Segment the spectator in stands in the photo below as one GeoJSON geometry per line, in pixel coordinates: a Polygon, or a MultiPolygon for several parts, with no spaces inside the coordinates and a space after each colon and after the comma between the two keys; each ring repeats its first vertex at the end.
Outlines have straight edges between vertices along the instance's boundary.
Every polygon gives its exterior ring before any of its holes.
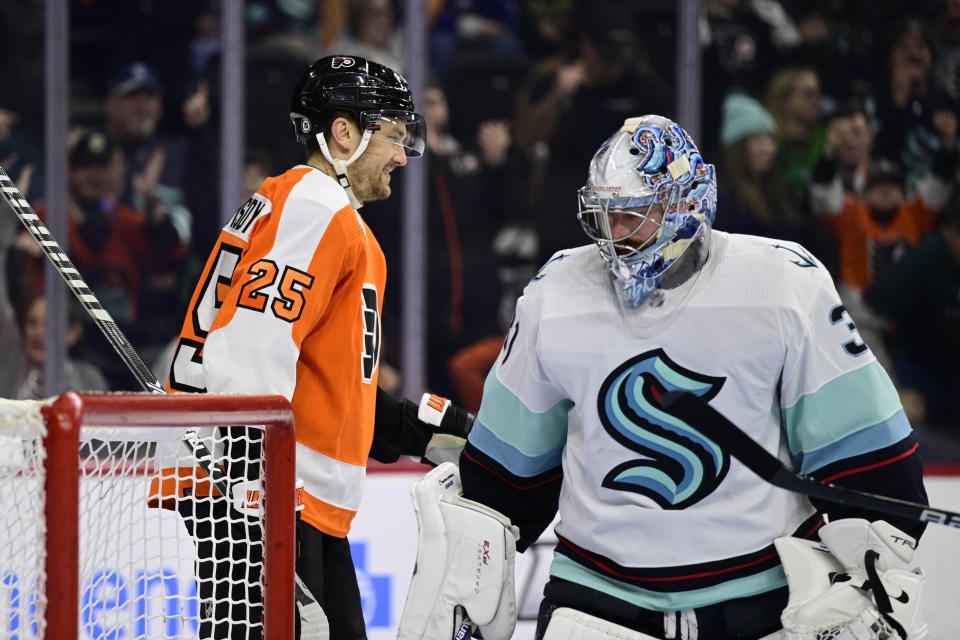
{"type": "Polygon", "coordinates": [[[814,68],[797,66],[781,69],[772,76],[766,92],[765,104],[777,123],[779,134],[778,146],[786,183],[796,201],[801,202],[805,194],[811,173],[821,154],[825,136],[824,130],[820,123],[820,87],[819,78],[814,68]]]}
{"type": "Polygon", "coordinates": [[[516,161],[512,154],[512,141],[508,122],[502,119],[480,122],[472,141],[462,145],[449,135],[449,114],[442,91],[434,86],[425,93],[431,190],[429,228],[437,231],[430,239],[431,291],[449,290],[450,296],[433,296],[429,315],[430,355],[429,386],[444,384],[444,391],[461,397],[450,387],[449,362],[455,351],[491,335],[501,337],[505,327],[498,315],[506,285],[499,278],[504,257],[495,251],[495,241],[503,226],[524,222],[526,215],[516,161]]]}
{"type": "Polygon", "coordinates": [[[957,104],[937,83],[932,73],[934,61],[932,43],[928,30],[920,20],[906,19],[897,24],[886,59],[888,73],[873,91],[871,104],[878,126],[875,147],[876,154],[898,161],[906,170],[907,186],[911,191],[930,170],[935,153],[942,148],[956,148],[957,104]]]}
{"type": "Polygon", "coordinates": [[[955,191],[944,207],[939,227],[919,244],[906,252],[902,259],[878,274],[863,296],[868,309],[883,319],[888,336],[887,343],[901,389],[917,390],[922,396],[926,423],[943,433],[949,432],[955,447],[960,440],[956,419],[960,412],[960,379],[953,355],[960,353],[960,192],[955,191]]]}
{"type": "Polygon", "coordinates": [[[595,151],[596,140],[602,139],[621,124],[626,115],[638,113],[671,113],[668,91],[654,74],[636,65],[636,43],[628,11],[613,5],[588,6],[577,21],[579,27],[576,56],[557,66],[534,70],[519,98],[514,130],[518,147],[535,159],[532,170],[530,201],[537,204],[531,209],[540,244],[539,254],[544,261],[555,251],[581,242],[582,233],[575,220],[560,223],[557,212],[568,210],[583,179],[583,170],[595,151]]]}
{"type": "Polygon", "coordinates": [[[849,102],[842,105],[829,117],[826,127],[826,138],[824,152],[815,168],[815,181],[826,182],[834,177],[834,173],[839,178],[845,194],[857,196],[863,192],[869,168],[873,146],[874,136],[866,110],[856,102],[849,102]]]}
{"type": "Polygon", "coordinates": [[[435,76],[445,81],[455,61],[463,57],[486,54],[495,57],[509,57],[523,52],[523,46],[517,35],[518,0],[460,0],[456,2],[448,2],[435,18],[430,34],[430,59],[431,69],[435,76]]]}
{"type": "Polygon", "coordinates": [[[563,53],[575,33],[574,18],[574,0],[520,0],[518,9],[517,32],[527,53],[535,60],[563,53]]]}
{"type": "MultiPolygon", "coordinates": [[[[4,354],[0,370],[0,397],[15,399],[41,399],[47,396],[44,386],[46,301],[42,294],[34,294],[20,304],[19,313],[15,313],[15,308],[8,290],[6,277],[0,277],[0,353],[4,354]]],[[[63,387],[60,391],[105,391],[110,389],[103,375],[95,366],[81,359],[69,357],[64,364],[63,387]]],[[[18,219],[11,210],[0,211],[0,265],[6,264],[9,250],[19,227],[18,219]]],[[[73,348],[79,344],[83,331],[82,317],[72,311],[66,340],[68,347],[73,348]]],[[[36,243],[28,236],[29,241],[36,243]]]]}
{"type": "MultiPolygon", "coordinates": [[[[811,203],[815,214],[819,215],[833,232],[838,243],[840,266],[838,289],[842,297],[861,294],[877,274],[902,256],[906,248],[916,244],[929,232],[950,192],[950,184],[957,167],[957,154],[941,153],[933,171],[924,179],[913,198],[906,198],[903,171],[894,161],[881,158],[872,160],[862,196],[844,195],[840,175],[820,170],[815,173],[815,179],[810,188],[811,203]]],[[[831,147],[827,153],[829,159],[836,151],[831,147]]]]}
{"type": "MultiPolygon", "coordinates": [[[[119,153],[105,134],[97,130],[82,134],[70,150],[68,230],[70,256],[99,300],[147,358],[176,332],[180,311],[178,301],[178,271],[186,254],[186,249],[164,208],[156,205],[147,213],[117,201],[123,182],[123,165],[119,153]]],[[[129,383],[125,369],[104,342],[103,359],[97,361],[107,374],[112,386],[121,388],[129,383]]],[[[43,290],[43,258],[35,246],[35,256],[27,263],[33,293],[43,290]]],[[[38,207],[38,215],[45,217],[44,207],[38,207]]]]}
{"type": "MultiPolygon", "coordinates": [[[[0,160],[9,153],[3,148],[3,121],[12,116],[17,119],[26,139],[39,140],[43,132],[44,120],[44,84],[40,79],[44,77],[45,59],[38,49],[44,38],[45,15],[32,0],[7,0],[0,4],[0,24],[7,25],[0,40],[0,59],[4,60],[3,81],[0,85],[0,113],[0,130],[0,160]]],[[[21,160],[33,161],[25,158],[21,155],[21,160]]],[[[11,176],[10,169],[3,165],[11,176]]]]}
{"type": "Polygon", "coordinates": [[[721,130],[722,162],[718,164],[718,205],[717,228],[724,231],[792,240],[800,243],[814,254],[829,270],[836,265],[836,245],[828,230],[806,210],[800,207],[786,186],[779,164],[776,122],[757,100],[743,94],[733,93],[726,98],[723,105],[724,120],[721,130]]]}
{"type": "Polygon", "coordinates": [[[402,74],[403,67],[403,35],[396,27],[392,0],[349,0],[347,30],[325,51],[324,56],[345,53],[360,56],[387,66],[402,74]]]}
{"type": "Polygon", "coordinates": [[[244,202],[255,193],[266,178],[276,175],[280,172],[277,167],[277,163],[271,154],[265,150],[253,148],[247,151],[244,163],[243,194],[238,198],[238,202],[244,202]]]}
{"type": "Polygon", "coordinates": [[[722,193],[718,197],[718,228],[730,232],[788,239],[797,241],[802,220],[799,210],[787,190],[777,163],[777,127],[773,118],[758,101],[744,94],[732,93],[724,100],[720,140],[723,150],[723,159],[719,169],[721,176],[717,181],[722,193]]]}
{"type": "Polygon", "coordinates": [[[36,136],[23,125],[21,114],[7,108],[0,102],[0,164],[11,178],[21,182],[18,178],[20,172],[26,170],[29,176],[24,183],[23,195],[29,199],[31,186],[41,193],[43,189],[42,176],[37,171],[40,165],[42,158],[38,136],[36,136]]]}
{"type": "MultiPolygon", "coordinates": [[[[112,78],[105,104],[106,132],[120,150],[126,166],[123,187],[119,197],[120,201],[143,211],[149,211],[158,203],[164,207],[183,242],[189,242],[193,217],[184,204],[184,192],[188,171],[188,156],[185,140],[180,137],[161,135],[157,129],[163,113],[162,86],[160,80],[153,68],[142,62],[132,62],[122,66],[112,78]]],[[[184,112],[190,119],[198,109],[194,108],[184,112]]]]}
{"type": "MultiPolygon", "coordinates": [[[[508,123],[504,121],[482,122],[471,140],[459,140],[450,133],[451,115],[444,92],[435,84],[425,89],[422,108],[427,127],[428,188],[428,232],[427,271],[428,275],[427,318],[427,382],[433,392],[453,398],[461,397],[448,372],[448,361],[456,351],[492,334],[501,342],[504,329],[500,324],[498,314],[503,288],[499,280],[499,268],[503,259],[495,253],[494,240],[503,225],[523,219],[522,187],[519,181],[508,123]]],[[[399,216],[377,214],[367,217],[387,256],[398,253],[401,248],[389,246],[400,240],[399,216]]],[[[387,356],[393,357],[390,344],[386,344],[387,356]]]]}
{"type": "Polygon", "coordinates": [[[762,3],[745,0],[705,0],[705,17],[700,26],[700,45],[704,52],[703,95],[704,139],[701,149],[714,150],[719,148],[718,134],[722,118],[721,105],[726,94],[732,90],[754,95],[761,94],[777,60],[800,42],[800,35],[790,16],[776,0],[762,3]]]}
{"type": "Polygon", "coordinates": [[[837,104],[869,94],[877,72],[875,51],[876,45],[874,22],[880,20],[883,13],[875,4],[868,5],[858,2],[828,2],[791,3],[801,40],[796,57],[811,64],[817,69],[826,111],[828,103],[837,104]]]}
{"type": "Polygon", "coordinates": [[[936,30],[934,36],[937,55],[934,71],[936,82],[950,97],[955,102],[960,101],[960,0],[946,0],[943,4],[936,25],[936,30]]]}

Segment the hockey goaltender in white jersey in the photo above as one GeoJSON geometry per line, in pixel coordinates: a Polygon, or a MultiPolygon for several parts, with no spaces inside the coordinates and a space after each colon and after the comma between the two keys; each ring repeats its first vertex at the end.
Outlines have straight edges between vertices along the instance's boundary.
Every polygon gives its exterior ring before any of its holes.
{"type": "MultiPolygon", "coordinates": [[[[879,594],[881,582],[861,581],[867,540],[882,540],[904,561],[878,560],[873,573],[903,569],[906,582],[923,582],[909,556],[923,527],[907,521],[876,522],[877,514],[817,501],[769,486],[693,426],[671,414],[658,401],[665,392],[684,389],[703,398],[794,470],[831,482],[926,504],[917,445],[891,380],[860,337],[824,266],[798,243],[712,231],[716,202],[715,173],[683,129],[659,115],[629,119],[601,148],[591,162],[587,186],[580,190],[580,222],[595,244],[556,253],[527,285],[500,355],[486,382],[481,409],[459,464],[464,497],[502,512],[519,530],[518,551],[535,541],[559,510],[558,539],[538,624],[538,638],[576,637],[576,628],[592,630],[584,637],[685,638],[814,638],[859,624],[871,635],[827,635],[840,637],[926,637],[914,597],[879,594]],[[841,542],[816,549],[854,562],[833,561],[865,604],[839,621],[812,610],[821,605],[797,600],[814,586],[788,584],[773,540],[786,536],[816,541],[827,519],[841,542]],[[779,630],[789,594],[792,615],[790,629],[779,630]]],[[[831,584],[824,569],[822,591],[831,584]]]]}

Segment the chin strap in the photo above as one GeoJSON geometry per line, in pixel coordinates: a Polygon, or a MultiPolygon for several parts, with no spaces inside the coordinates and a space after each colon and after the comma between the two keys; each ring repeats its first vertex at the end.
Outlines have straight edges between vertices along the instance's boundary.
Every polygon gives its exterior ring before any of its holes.
{"type": "Polygon", "coordinates": [[[345,161],[341,159],[334,158],[330,152],[324,137],[323,133],[317,133],[315,136],[323,156],[332,166],[336,174],[336,178],[341,186],[345,191],[352,206],[356,209],[362,208],[363,203],[358,200],[354,194],[347,175],[346,168],[358,158],[366,149],[374,129],[368,128],[364,132],[359,145],[350,158],[345,161]]]}

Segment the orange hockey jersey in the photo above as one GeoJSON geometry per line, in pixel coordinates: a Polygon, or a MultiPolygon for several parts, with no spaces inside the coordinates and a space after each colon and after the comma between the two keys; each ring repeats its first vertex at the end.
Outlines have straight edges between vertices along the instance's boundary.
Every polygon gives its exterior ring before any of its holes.
{"type": "Polygon", "coordinates": [[[378,243],[337,182],[319,170],[301,165],[265,182],[224,227],[194,292],[183,327],[167,384],[169,391],[284,395],[293,405],[297,436],[297,475],[305,484],[303,520],[325,533],[340,537],[346,536],[362,495],[367,459],[373,436],[380,341],[380,314],[386,275],[385,258],[378,243]]]}
{"type": "Polygon", "coordinates": [[[868,206],[858,199],[846,197],[841,211],[835,215],[822,217],[831,229],[837,241],[841,261],[839,279],[841,283],[862,291],[867,288],[875,275],[898,258],[904,247],[917,244],[932,228],[939,213],[918,197],[902,204],[892,219],[886,225],[871,218],[868,206]]]}

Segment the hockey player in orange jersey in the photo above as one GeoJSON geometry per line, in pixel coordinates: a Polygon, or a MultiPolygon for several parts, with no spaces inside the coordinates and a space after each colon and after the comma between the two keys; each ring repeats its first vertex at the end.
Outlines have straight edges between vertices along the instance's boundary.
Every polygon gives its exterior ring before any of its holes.
{"type": "MultiPolygon", "coordinates": [[[[402,454],[424,456],[432,437],[441,432],[465,437],[473,417],[446,401],[416,403],[391,397],[377,388],[380,341],[380,316],[386,277],[385,258],[378,242],[358,212],[363,203],[390,197],[392,172],[423,152],[425,128],[405,79],[391,69],[359,57],[342,55],[322,58],[308,67],[293,92],[290,115],[299,141],[306,145],[307,162],[266,180],[223,229],[193,295],[170,372],[168,391],[279,394],[291,400],[297,429],[297,477],[304,482],[304,506],[298,526],[297,574],[327,614],[330,638],[348,640],[366,637],[360,597],[346,536],[361,499],[368,455],[389,463],[402,454]]],[[[305,626],[310,616],[297,608],[305,626]]]]}

